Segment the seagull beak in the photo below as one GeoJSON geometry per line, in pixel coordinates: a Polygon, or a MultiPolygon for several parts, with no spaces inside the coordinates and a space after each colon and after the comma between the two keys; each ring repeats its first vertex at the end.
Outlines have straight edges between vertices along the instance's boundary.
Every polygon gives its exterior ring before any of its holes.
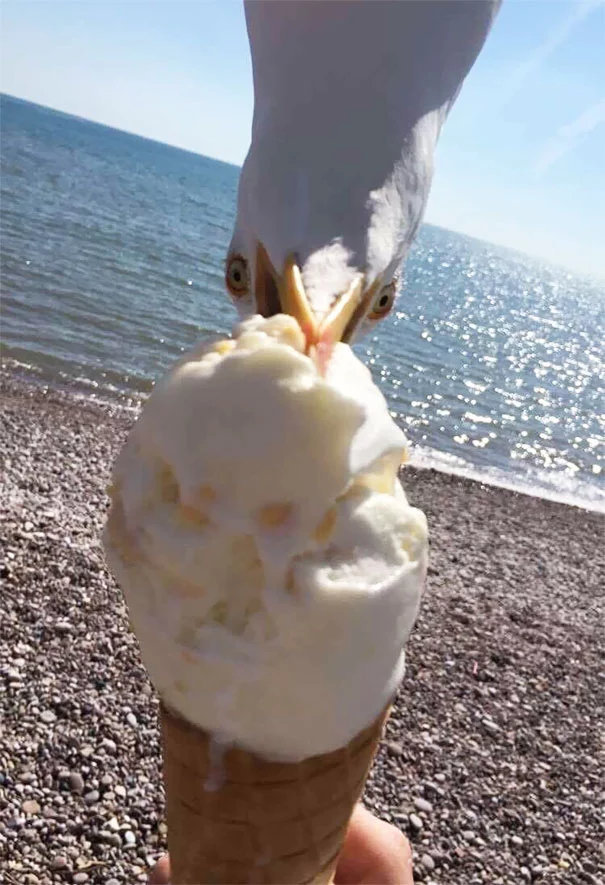
{"type": "Polygon", "coordinates": [[[358,273],[349,287],[335,302],[321,321],[317,318],[306,295],[299,266],[294,255],[288,256],[281,278],[277,275],[264,247],[259,243],[256,259],[255,292],[257,311],[265,317],[280,312],[292,315],[297,321],[307,340],[307,349],[319,345],[331,347],[338,341],[350,341],[356,329],[367,310],[374,294],[374,286],[364,293],[364,276],[358,273]]]}
{"type": "Polygon", "coordinates": [[[376,288],[376,284],[371,285],[364,293],[365,276],[358,273],[347,290],[339,296],[330,310],[320,324],[318,338],[319,342],[330,346],[338,341],[349,342],[354,336],[373,299],[376,288]]]}
{"type": "Polygon", "coordinates": [[[304,289],[300,269],[294,257],[290,255],[286,261],[279,292],[282,312],[292,315],[297,321],[307,340],[307,349],[317,343],[319,329],[317,319],[311,308],[304,289]]]}

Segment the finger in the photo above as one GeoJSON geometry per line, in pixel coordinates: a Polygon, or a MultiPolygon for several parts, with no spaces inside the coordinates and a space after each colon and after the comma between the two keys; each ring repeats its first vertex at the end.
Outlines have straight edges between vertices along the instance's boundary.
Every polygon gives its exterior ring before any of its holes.
{"type": "Polygon", "coordinates": [[[168,855],[165,855],[160,858],[151,871],[149,876],[148,885],[169,885],[170,877],[170,865],[168,855]]]}
{"type": "Polygon", "coordinates": [[[408,841],[396,827],[376,818],[360,804],[355,810],[351,819],[341,854],[338,861],[335,878],[335,885],[413,885],[412,856],[408,841]]]}

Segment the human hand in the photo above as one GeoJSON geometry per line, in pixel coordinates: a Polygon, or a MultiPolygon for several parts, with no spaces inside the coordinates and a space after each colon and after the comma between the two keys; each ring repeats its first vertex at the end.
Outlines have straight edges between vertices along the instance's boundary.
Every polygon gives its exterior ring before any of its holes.
{"type": "MultiPolygon", "coordinates": [[[[335,877],[335,885],[413,885],[413,876],[411,851],[408,841],[396,827],[378,819],[359,804],[353,813],[338,862],[335,877]]],[[[150,874],[149,885],[168,885],[170,874],[169,858],[166,854],[157,863],[150,874]]]]}

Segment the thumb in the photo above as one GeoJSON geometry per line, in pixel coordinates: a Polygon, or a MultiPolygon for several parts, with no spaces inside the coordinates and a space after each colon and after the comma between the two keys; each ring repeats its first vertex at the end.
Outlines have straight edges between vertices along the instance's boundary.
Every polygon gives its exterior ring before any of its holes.
{"type": "Polygon", "coordinates": [[[412,857],[409,842],[396,827],[378,819],[359,804],[353,813],[336,870],[335,885],[413,885],[412,857]]]}
{"type": "Polygon", "coordinates": [[[149,876],[148,885],[169,885],[170,879],[170,865],[168,855],[165,855],[160,858],[151,871],[149,876]]]}

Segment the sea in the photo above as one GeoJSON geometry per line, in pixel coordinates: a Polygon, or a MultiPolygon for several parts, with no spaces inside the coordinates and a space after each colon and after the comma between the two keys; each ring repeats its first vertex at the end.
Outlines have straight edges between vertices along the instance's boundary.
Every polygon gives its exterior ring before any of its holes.
{"type": "MultiPolygon", "coordinates": [[[[72,390],[79,396],[136,410],[157,379],[180,354],[203,337],[229,332],[236,315],[224,292],[223,265],[234,217],[239,169],[234,166],[4,95],[0,98],[1,156],[1,335],[3,363],[36,384],[72,390]]],[[[604,454],[605,283],[468,236],[425,224],[407,261],[403,291],[393,311],[374,333],[354,346],[359,356],[367,363],[411,445],[413,463],[605,512],[604,454]]]]}

